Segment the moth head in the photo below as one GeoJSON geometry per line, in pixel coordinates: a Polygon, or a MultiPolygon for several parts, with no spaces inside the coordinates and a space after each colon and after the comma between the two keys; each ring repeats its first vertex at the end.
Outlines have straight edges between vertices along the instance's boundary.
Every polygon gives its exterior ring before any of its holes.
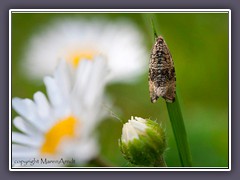
{"type": "Polygon", "coordinates": [[[164,40],[162,36],[158,36],[156,39],[158,43],[161,42],[165,41],[164,40]]]}

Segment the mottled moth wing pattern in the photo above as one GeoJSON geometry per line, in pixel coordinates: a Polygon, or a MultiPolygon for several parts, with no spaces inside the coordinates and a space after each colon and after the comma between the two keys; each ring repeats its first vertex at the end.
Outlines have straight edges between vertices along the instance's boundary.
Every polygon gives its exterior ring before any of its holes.
{"type": "Polygon", "coordinates": [[[151,102],[155,103],[160,96],[164,98],[167,102],[171,102],[171,103],[175,101],[176,89],[176,81],[175,70],[173,60],[167,45],[162,36],[156,37],[156,41],[152,49],[149,65],[149,78],[148,76],[149,83],[149,87],[151,102]]]}

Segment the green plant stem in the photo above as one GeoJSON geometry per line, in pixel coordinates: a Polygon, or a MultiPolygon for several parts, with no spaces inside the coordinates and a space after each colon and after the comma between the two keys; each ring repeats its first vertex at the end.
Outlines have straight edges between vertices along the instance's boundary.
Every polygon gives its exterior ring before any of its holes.
{"type": "MultiPolygon", "coordinates": [[[[181,111],[177,95],[176,93],[175,101],[174,103],[170,103],[166,102],[167,107],[174,135],[177,146],[180,159],[182,166],[186,167],[190,167],[192,166],[192,162],[190,150],[185,127],[184,122],[181,111]]],[[[152,18],[151,23],[152,21],[152,26],[153,34],[155,38],[158,36],[153,20],[152,18]]]]}
{"type": "Polygon", "coordinates": [[[182,166],[186,167],[190,167],[192,166],[192,162],[190,150],[185,127],[184,122],[181,111],[177,95],[176,93],[175,101],[174,103],[170,103],[166,102],[167,107],[172,127],[176,142],[180,159],[182,166]]]}
{"type": "Polygon", "coordinates": [[[156,31],[156,29],[152,18],[151,23],[152,21],[152,26],[154,37],[154,39],[158,37],[158,35],[156,31]]]}

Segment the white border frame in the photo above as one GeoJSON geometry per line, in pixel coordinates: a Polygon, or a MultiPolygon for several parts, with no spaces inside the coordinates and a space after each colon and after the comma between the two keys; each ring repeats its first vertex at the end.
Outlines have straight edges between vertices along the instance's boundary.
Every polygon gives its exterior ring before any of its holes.
{"type": "Polygon", "coordinates": [[[9,12],[9,121],[9,165],[9,170],[12,171],[231,171],[231,10],[229,9],[10,9],[9,12]],[[11,18],[13,13],[50,13],[114,13],[118,12],[125,13],[228,13],[229,15],[229,75],[229,80],[228,78],[229,84],[229,94],[228,125],[228,129],[229,135],[228,133],[229,150],[228,155],[229,163],[228,161],[229,167],[193,167],[189,168],[181,167],[154,168],[148,168],[146,167],[142,168],[136,167],[138,168],[124,167],[113,167],[109,168],[105,167],[104,168],[98,167],[89,168],[79,167],[54,167],[54,169],[50,167],[46,168],[30,167],[32,168],[26,167],[17,167],[18,169],[12,167],[12,148],[11,144],[12,134],[11,129],[12,125],[11,108],[11,101],[12,97],[11,96],[12,92],[11,85],[11,52],[11,18]]]}

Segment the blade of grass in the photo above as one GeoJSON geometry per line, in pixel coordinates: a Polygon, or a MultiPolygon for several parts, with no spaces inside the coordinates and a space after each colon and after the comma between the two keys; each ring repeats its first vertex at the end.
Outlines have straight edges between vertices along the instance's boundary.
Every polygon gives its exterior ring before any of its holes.
{"type": "Polygon", "coordinates": [[[192,162],[190,150],[185,127],[183,118],[180,107],[179,101],[176,93],[175,101],[174,103],[170,103],[166,102],[167,107],[169,116],[171,123],[173,131],[177,146],[180,159],[182,166],[186,167],[190,167],[192,166],[192,162]]]}
{"type": "Polygon", "coordinates": [[[153,20],[154,19],[151,19],[153,32],[154,36],[154,38],[157,38],[158,37],[155,26],[153,20]]]}
{"type": "MultiPolygon", "coordinates": [[[[190,150],[185,127],[184,122],[181,111],[180,105],[178,99],[177,95],[176,93],[175,101],[174,103],[170,103],[166,102],[167,107],[169,116],[175,139],[177,146],[180,159],[182,166],[187,167],[191,167],[192,165],[191,153],[190,150]]],[[[153,31],[154,37],[158,37],[157,33],[153,20],[151,20],[152,24],[153,31]]]]}

